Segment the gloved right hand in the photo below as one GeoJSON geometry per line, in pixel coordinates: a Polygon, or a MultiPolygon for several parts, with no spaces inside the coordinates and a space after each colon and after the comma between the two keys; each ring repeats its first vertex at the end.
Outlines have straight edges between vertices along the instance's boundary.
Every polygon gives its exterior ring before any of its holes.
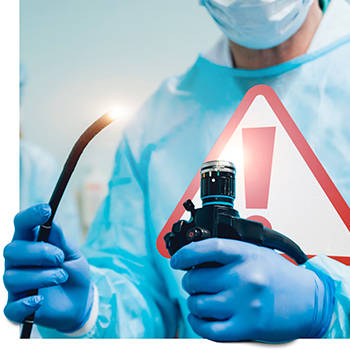
{"type": "Polygon", "coordinates": [[[5,247],[4,252],[5,264],[4,283],[8,293],[8,301],[4,311],[6,317],[16,323],[22,323],[25,317],[35,312],[35,324],[55,329],[64,332],[72,332],[82,327],[88,318],[92,307],[94,290],[90,278],[90,271],[88,263],[76,245],[64,237],[61,229],[56,223],[52,225],[48,243],[36,242],[39,225],[44,224],[49,218],[51,214],[51,207],[46,204],[39,204],[17,214],[14,220],[15,230],[12,242],[5,247]],[[38,295],[27,297],[26,290],[39,289],[38,295]]]}
{"type": "Polygon", "coordinates": [[[231,239],[209,238],[182,246],[171,258],[171,266],[176,269],[189,270],[184,276],[182,282],[183,287],[190,295],[187,302],[190,313],[188,320],[194,331],[202,337],[217,341],[242,341],[284,342],[299,338],[319,338],[323,336],[329,327],[332,318],[334,307],[334,281],[327,275],[294,265],[284,258],[274,250],[249,243],[231,239]],[[197,267],[210,262],[215,262],[221,265],[216,267],[197,267]]]}

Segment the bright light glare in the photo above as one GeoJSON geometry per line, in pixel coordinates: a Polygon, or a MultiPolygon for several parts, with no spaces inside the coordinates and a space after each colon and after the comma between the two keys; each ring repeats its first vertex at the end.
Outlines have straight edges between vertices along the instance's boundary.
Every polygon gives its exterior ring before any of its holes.
{"type": "Polygon", "coordinates": [[[124,112],[122,108],[118,106],[117,106],[113,108],[107,112],[111,119],[112,118],[114,120],[124,115],[124,112]]]}

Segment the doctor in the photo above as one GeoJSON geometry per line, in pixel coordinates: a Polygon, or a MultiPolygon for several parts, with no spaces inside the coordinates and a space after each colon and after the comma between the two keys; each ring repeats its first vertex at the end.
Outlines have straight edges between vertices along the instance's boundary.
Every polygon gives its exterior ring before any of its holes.
{"type": "Polygon", "coordinates": [[[345,0],[317,1],[305,0],[206,0],[202,2],[225,35],[210,52],[200,55],[196,63],[184,75],[166,80],[155,94],[140,110],[133,124],[126,131],[115,158],[115,170],[110,183],[110,191],[93,224],[82,252],[66,239],[59,227],[55,225],[48,244],[33,242],[38,226],[46,221],[50,214],[48,205],[38,205],[18,214],[15,219],[15,232],[13,240],[4,250],[6,265],[4,282],[10,296],[4,311],[9,320],[19,322],[36,310],[36,322],[42,337],[147,337],[203,337],[218,341],[253,340],[271,342],[279,342],[308,337],[344,338],[350,335],[350,272],[348,267],[324,256],[315,257],[299,268],[272,250],[233,240],[209,239],[182,247],[169,262],[156,251],[156,239],[163,226],[247,90],[257,84],[266,84],[274,89],[346,200],[350,204],[350,124],[348,116],[350,71],[347,67],[350,54],[350,6],[345,0]],[[193,269],[185,273],[181,270],[212,260],[214,256],[223,266],[215,268],[193,269]],[[40,288],[38,296],[26,297],[25,290],[40,288]]]}

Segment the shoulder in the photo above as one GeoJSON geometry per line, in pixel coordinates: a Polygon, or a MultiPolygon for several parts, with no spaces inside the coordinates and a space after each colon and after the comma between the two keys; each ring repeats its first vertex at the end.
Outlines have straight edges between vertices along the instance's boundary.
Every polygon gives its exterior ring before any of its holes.
{"type": "Polygon", "coordinates": [[[196,83],[200,78],[200,73],[197,68],[198,64],[197,62],[184,73],[180,75],[175,75],[165,79],[154,93],[141,107],[133,116],[127,126],[124,132],[124,136],[129,140],[137,140],[143,143],[155,143],[180,124],[185,122],[187,118],[191,115],[191,106],[194,102],[194,96],[196,93],[196,83]]]}

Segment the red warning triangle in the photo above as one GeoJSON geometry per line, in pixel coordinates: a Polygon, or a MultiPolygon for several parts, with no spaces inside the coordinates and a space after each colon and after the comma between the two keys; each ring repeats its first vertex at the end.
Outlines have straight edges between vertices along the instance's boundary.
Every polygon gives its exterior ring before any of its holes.
{"type": "MultiPolygon", "coordinates": [[[[228,160],[236,165],[236,199],[234,205],[241,217],[259,221],[294,240],[309,257],[323,253],[350,266],[350,209],[281,102],[273,90],[266,85],[257,85],[248,91],[205,160],[228,160]]],[[[182,205],[186,200],[191,199],[197,208],[202,206],[199,195],[200,179],[200,168],[159,235],[157,241],[158,251],[165,257],[170,258],[163,238],[166,233],[170,232],[173,224],[180,219],[189,219],[182,205]]]]}

